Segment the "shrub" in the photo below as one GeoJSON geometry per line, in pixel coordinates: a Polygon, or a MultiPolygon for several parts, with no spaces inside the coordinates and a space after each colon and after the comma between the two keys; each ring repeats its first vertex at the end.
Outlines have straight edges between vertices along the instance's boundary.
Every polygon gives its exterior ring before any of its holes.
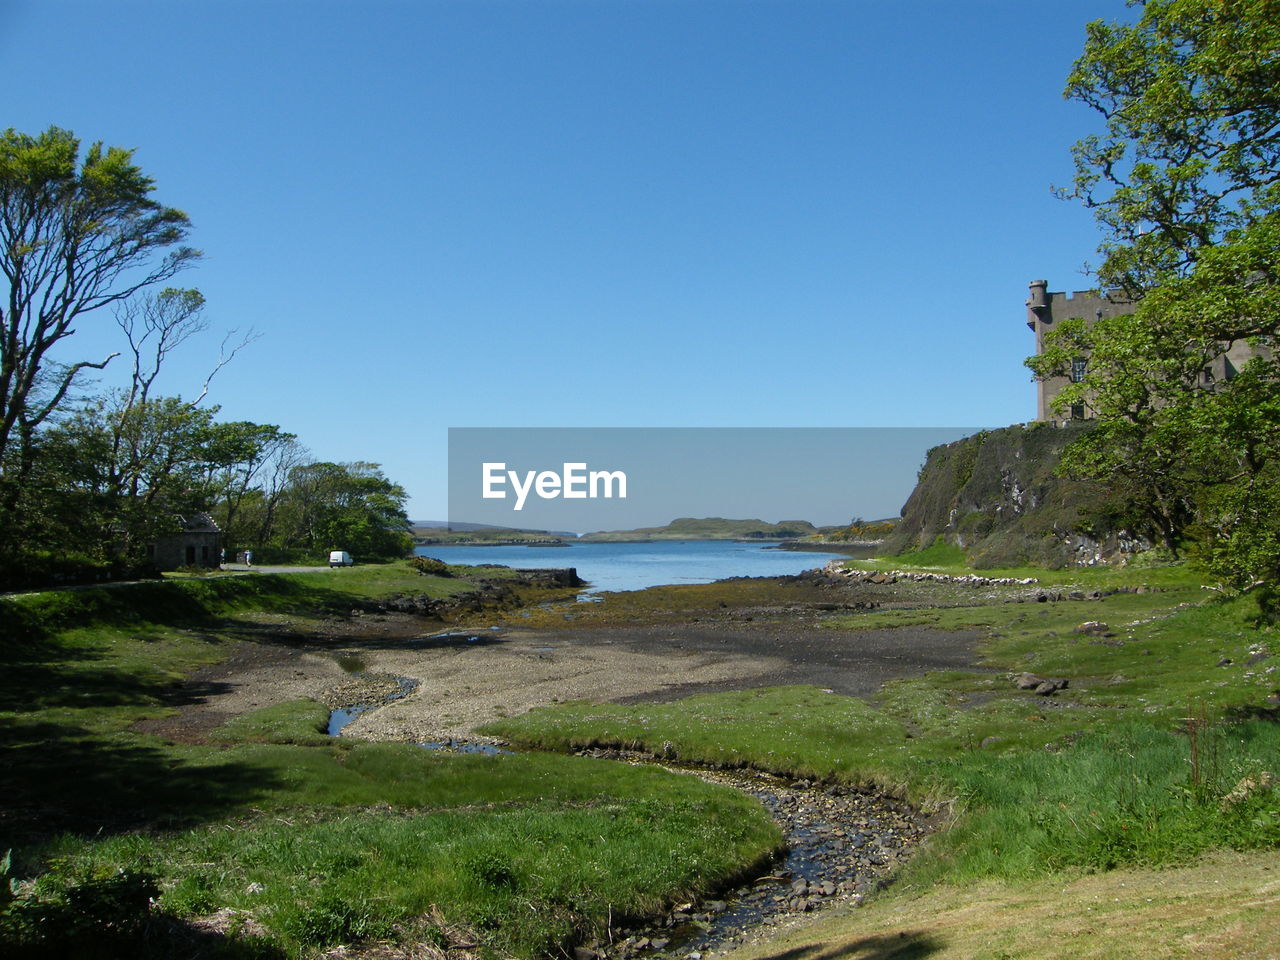
{"type": "Polygon", "coordinates": [[[7,854],[0,864],[4,874],[4,894],[0,904],[0,940],[9,958],[108,957],[129,955],[134,945],[139,943],[150,918],[159,887],[154,876],[146,871],[102,868],[76,871],[57,861],[49,872],[30,882],[20,884],[8,877],[10,858],[7,854]]]}
{"type": "Polygon", "coordinates": [[[363,901],[341,896],[332,891],[327,891],[284,918],[282,926],[286,934],[300,943],[319,946],[351,942],[383,935],[390,931],[390,924],[379,918],[379,912],[363,901]]]}
{"type": "Polygon", "coordinates": [[[414,556],[409,561],[410,566],[420,574],[444,577],[453,577],[452,571],[448,565],[437,559],[425,556],[414,556]]]}

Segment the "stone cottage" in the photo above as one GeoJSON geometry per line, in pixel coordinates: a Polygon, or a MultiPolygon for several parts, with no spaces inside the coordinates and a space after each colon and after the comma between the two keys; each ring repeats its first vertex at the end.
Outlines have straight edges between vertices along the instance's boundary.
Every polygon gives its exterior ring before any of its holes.
{"type": "Polygon", "coordinates": [[[221,561],[221,530],[208,513],[196,513],[181,519],[181,530],[158,538],[148,549],[148,557],[158,570],[165,571],[186,567],[219,568],[221,561]]]}

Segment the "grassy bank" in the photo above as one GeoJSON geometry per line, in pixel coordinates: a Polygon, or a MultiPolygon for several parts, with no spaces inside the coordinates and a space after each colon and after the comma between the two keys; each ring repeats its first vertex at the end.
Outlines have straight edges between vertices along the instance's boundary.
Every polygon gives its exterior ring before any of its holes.
{"type": "Polygon", "coordinates": [[[1127,868],[1100,874],[1057,874],[1051,878],[1015,883],[991,880],[964,885],[938,884],[924,892],[899,886],[893,893],[858,910],[833,913],[804,926],[782,931],[777,937],[728,954],[726,960],[821,960],[842,957],[860,960],[975,960],[1043,960],[1050,957],[1077,960],[1191,960],[1202,957],[1271,960],[1280,930],[1280,852],[1261,851],[1245,854],[1217,853],[1191,866],[1161,869],[1127,868]]]}
{"type": "Polygon", "coordinates": [[[402,591],[441,597],[473,587],[465,579],[424,577],[398,565],[300,574],[195,579],[3,598],[5,632],[0,644],[0,745],[6,761],[6,789],[0,804],[0,852],[11,850],[9,876],[22,882],[18,900],[0,900],[0,926],[7,956],[204,956],[303,957],[334,943],[377,937],[503,955],[536,956],[685,898],[708,894],[773,853],[780,836],[759,805],[733,791],[661,771],[553,756],[456,757],[431,753],[409,744],[373,744],[330,739],[321,733],[328,711],[311,701],[280,704],[233,719],[201,745],[171,743],[133,730],[135,722],[173,712],[182,678],[262,635],[263,618],[288,643],[287,626],[304,629],[365,599],[402,591]]]}
{"type": "Polygon", "coordinates": [[[769,855],[780,840],[776,829],[746,797],[692,779],[604,761],[589,763],[553,756],[458,757],[434,755],[408,744],[363,744],[349,749],[251,748],[232,752],[239,761],[279,780],[248,812],[184,830],[132,832],[87,843],[65,839],[51,847],[71,869],[89,874],[126,865],[162,877],[161,907],[178,915],[199,916],[226,909],[271,931],[269,941],[287,955],[305,955],[310,948],[370,937],[392,937],[450,945],[446,929],[466,932],[457,938],[508,955],[537,956],[585,937],[605,935],[609,925],[654,912],[680,899],[704,894],[769,855]]]}
{"type": "MultiPolygon", "coordinates": [[[[176,681],[272,625],[308,625],[389,591],[445,596],[471,585],[391,567],[123,587],[3,600],[13,628],[0,647],[0,734],[10,772],[1,823],[18,878],[42,874],[10,932],[19,939],[44,926],[92,944],[141,934],[84,920],[87,903],[118,915],[153,892],[170,927],[151,925],[140,949],[162,957],[194,944],[232,956],[307,957],[333,944],[379,937],[457,954],[537,956],[604,933],[621,920],[712,891],[773,850],[779,836],[755,802],[688,777],[558,754],[452,758],[407,745],[335,741],[322,733],[326,710],[310,700],[278,704],[230,720],[202,745],[175,745],[134,731],[135,721],[172,711],[176,681]],[[191,919],[241,934],[207,939],[191,919]]],[[[1272,863],[1256,852],[1233,861],[1202,858],[1280,847],[1280,726],[1274,722],[1275,634],[1252,598],[1216,599],[1182,566],[1148,570],[998,573],[1037,576],[1056,593],[1127,588],[1092,601],[1034,600],[1035,591],[915,585],[879,609],[814,616],[813,603],[831,599],[821,588],[761,579],[612,596],[602,604],[542,605],[500,615],[507,623],[575,626],[805,615],[815,631],[932,627],[981,635],[979,667],[891,682],[868,701],[801,686],[708,694],[662,704],[566,703],[495,723],[486,732],[563,753],[593,746],[635,749],[666,757],[880,787],[933,807],[946,825],[906,867],[884,905],[836,918],[785,948],[788,956],[971,956],[984,936],[1010,957],[1031,955],[1024,924],[1044,923],[1050,889],[1069,889],[1061,914],[1083,922],[1116,876],[1149,878],[1152,867],[1200,878],[1206,863],[1235,862],[1259,877],[1272,863]],[[1017,688],[1011,679],[1025,671],[1069,682],[1050,698],[1017,688]],[[1000,906],[980,911],[974,890],[1000,906]]],[[[1097,950],[1042,953],[1061,956],[1164,955],[1162,922],[1183,902],[1171,896],[1106,908],[1111,923],[1132,923],[1148,940],[1097,937],[1097,950]]],[[[875,565],[965,572],[937,552],[875,565]]],[[[1225,922],[1207,943],[1248,943],[1225,922]]],[[[1238,927],[1255,915],[1243,906],[1228,913],[1238,927]]]]}
{"type": "MultiPolygon", "coordinates": [[[[485,731],[521,743],[563,750],[594,746],[636,749],[693,761],[758,767],[800,776],[879,786],[940,809],[949,824],[906,869],[903,888],[992,880],[1014,881],[1066,871],[1187,864],[1210,849],[1266,849],[1280,844],[1280,800],[1273,785],[1280,772],[1280,732],[1269,697],[1277,690],[1275,635],[1252,598],[1214,599],[1183,567],[1147,571],[1036,574],[1066,588],[1154,587],[1088,601],[1009,602],[1010,597],[941,606],[875,610],[824,619],[823,626],[845,630],[926,627],[980,632],[981,669],[890,682],[871,702],[854,701],[809,686],[713,694],[664,705],[565,704],[492,724],[485,731]],[[1048,698],[1017,688],[1012,680],[1024,671],[1068,681],[1068,687],[1048,698]]],[[[960,574],[941,557],[927,556],[933,568],[960,574]]],[[[871,565],[907,567],[907,559],[871,565]]]]}
{"type": "MultiPolygon", "coordinates": [[[[212,575],[196,577],[176,576],[160,580],[0,596],[5,628],[0,637],[0,650],[63,633],[71,627],[138,630],[189,625],[216,626],[219,618],[247,611],[290,613],[316,617],[349,610],[355,601],[408,592],[444,597],[464,591],[472,585],[465,579],[423,576],[401,563],[287,574],[212,575]]],[[[457,568],[463,578],[475,568],[457,568]]]]}

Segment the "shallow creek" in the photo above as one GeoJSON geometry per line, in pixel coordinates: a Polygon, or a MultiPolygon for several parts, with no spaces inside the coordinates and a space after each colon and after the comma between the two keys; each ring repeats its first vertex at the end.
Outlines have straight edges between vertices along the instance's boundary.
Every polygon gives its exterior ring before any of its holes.
{"type": "Polygon", "coordinates": [[[610,940],[589,944],[586,949],[601,957],[623,957],[652,953],[692,958],[762,938],[773,928],[796,921],[801,915],[839,904],[858,905],[865,895],[883,885],[892,869],[908,858],[929,828],[926,818],[907,804],[841,786],[794,780],[756,772],[712,770],[695,767],[673,767],[650,758],[607,751],[588,751],[581,755],[618,758],[632,762],[656,763],[671,770],[734,787],[759,799],[782,829],[787,850],[765,876],[698,904],[683,904],[662,917],[634,930],[614,931],[610,940]]]}
{"type": "MultiPolygon", "coordinates": [[[[739,789],[759,799],[783,830],[786,852],[764,876],[709,900],[681,905],[664,915],[635,928],[610,930],[610,937],[577,948],[576,960],[630,957],[640,955],[685,957],[689,960],[765,936],[772,928],[795,921],[799,916],[837,904],[857,905],[867,893],[882,885],[893,868],[906,859],[929,830],[926,818],[907,804],[843,786],[782,778],[763,773],[674,766],[644,754],[592,749],[578,755],[649,764],[739,789]]],[[[335,709],[330,714],[328,733],[335,736],[358,715],[410,694],[417,685],[411,678],[394,677],[395,685],[379,699],[335,709]]],[[[511,752],[491,744],[451,740],[419,744],[427,749],[492,755],[511,752]]],[[[360,669],[354,662],[349,670],[358,676],[360,669]]]]}

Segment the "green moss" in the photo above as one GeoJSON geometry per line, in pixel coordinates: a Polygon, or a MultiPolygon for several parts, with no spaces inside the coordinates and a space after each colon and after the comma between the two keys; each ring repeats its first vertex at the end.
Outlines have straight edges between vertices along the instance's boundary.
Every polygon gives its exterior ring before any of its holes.
{"type": "Polygon", "coordinates": [[[1096,486],[1060,478],[1055,471],[1063,448],[1089,426],[1085,424],[1059,428],[1034,423],[987,431],[930,450],[917,485],[903,510],[903,518],[885,541],[886,554],[920,551],[940,536],[952,543],[963,541],[969,564],[980,569],[1028,563],[1051,567],[1069,566],[1079,560],[1070,543],[1073,534],[1087,532],[1103,540],[1118,529],[1107,517],[1104,492],[1096,486]]]}

